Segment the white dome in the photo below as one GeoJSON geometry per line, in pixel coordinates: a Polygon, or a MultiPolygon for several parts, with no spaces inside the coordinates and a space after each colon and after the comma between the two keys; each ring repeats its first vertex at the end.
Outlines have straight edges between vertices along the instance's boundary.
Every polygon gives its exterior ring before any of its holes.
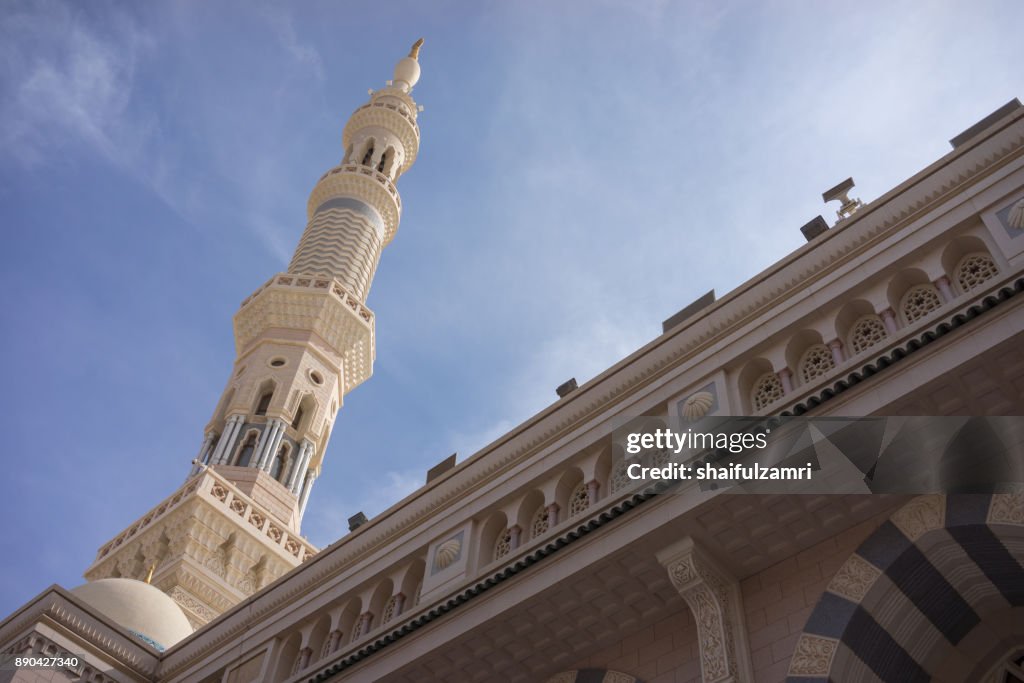
{"type": "Polygon", "coordinates": [[[70,590],[72,594],[159,650],[163,651],[192,634],[193,630],[187,618],[174,600],[154,586],[137,580],[121,578],[110,578],[87,583],[70,590]]]}
{"type": "Polygon", "coordinates": [[[421,69],[416,59],[409,57],[405,57],[399,61],[394,70],[394,80],[407,83],[410,88],[416,85],[420,77],[421,69]]]}

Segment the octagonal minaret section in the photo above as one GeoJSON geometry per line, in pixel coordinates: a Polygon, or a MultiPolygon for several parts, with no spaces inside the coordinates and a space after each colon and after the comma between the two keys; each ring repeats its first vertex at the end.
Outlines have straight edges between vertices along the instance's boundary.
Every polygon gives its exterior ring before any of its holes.
{"type": "Polygon", "coordinates": [[[382,252],[396,235],[402,207],[395,181],[414,164],[419,148],[418,107],[410,94],[421,73],[417,59],[422,40],[396,65],[393,79],[353,113],[343,130],[344,155],[340,164],[324,173],[311,192],[307,207],[307,225],[286,273],[279,273],[243,302],[234,319],[237,359],[230,379],[208,428],[193,474],[207,466],[215,470],[297,532],[314,481],[318,476],[334,420],[346,394],[370,376],[375,353],[373,312],[364,305],[382,252]]]}

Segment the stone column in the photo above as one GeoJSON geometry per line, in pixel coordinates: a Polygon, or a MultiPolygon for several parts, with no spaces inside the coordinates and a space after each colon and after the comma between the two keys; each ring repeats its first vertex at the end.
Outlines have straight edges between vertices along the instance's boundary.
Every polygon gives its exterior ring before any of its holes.
{"type": "Polygon", "coordinates": [[[595,505],[598,499],[598,496],[600,485],[598,481],[596,479],[589,481],[586,485],[588,495],[589,503],[591,506],[595,505]]]}
{"type": "Polygon", "coordinates": [[[939,291],[944,303],[948,303],[954,300],[956,297],[951,287],[949,279],[944,275],[933,282],[939,291]]]}
{"type": "Polygon", "coordinates": [[[693,613],[698,631],[702,678],[703,683],[752,683],[753,675],[743,616],[739,583],[694,542],[692,538],[686,537],[657,553],[657,559],[666,569],[673,585],[683,598],[693,613]]]}
{"type": "Polygon", "coordinates": [[[299,520],[301,521],[314,480],[315,482],[316,474],[309,470],[306,474],[302,491],[299,502],[299,520]]]}
{"type": "Polygon", "coordinates": [[[398,616],[402,613],[404,609],[405,597],[404,593],[399,592],[394,595],[394,605],[392,615],[392,620],[398,616]]]}
{"type": "Polygon", "coordinates": [[[210,450],[213,442],[214,436],[213,432],[209,432],[205,436],[197,459],[200,464],[208,464],[208,459],[210,455],[210,450]]]}
{"type": "Polygon", "coordinates": [[[898,329],[898,325],[895,314],[895,313],[891,307],[885,309],[879,313],[880,316],[888,333],[893,336],[897,335],[898,329]]]}
{"type": "Polygon", "coordinates": [[[792,378],[792,374],[788,367],[778,370],[777,375],[782,385],[784,395],[792,394],[793,389],[792,378]]]}
{"type": "Polygon", "coordinates": [[[335,629],[330,634],[321,658],[322,658],[335,651],[341,642],[342,634],[341,630],[335,629]]]}
{"type": "Polygon", "coordinates": [[[371,612],[367,611],[360,615],[358,624],[356,638],[364,636],[370,631],[372,625],[373,615],[371,612]]]}
{"type": "Polygon", "coordinates": [[[237,434],[241,429],[244,416],[240,415],[232,415],[226,420],[224,430],[212,457],[211,458],[211,464],[225,464],[230,457],[237,434]]]}
{"type": "Polygon", "coordinates": [[[268,422],[260,441],[250,461],[250,466],[265,470],[268,469],[268,464],[272,459],[275,453],[273,449],[279,442],[281,434],[284,428],[284,424],[280,419],[272,418],[268,422]]]}
{"type": "Polygon", "coordinates": [[[311,648],[307,646],[300,651],[296,671],[304,669],[309,665],[313,653],[311,648]]]}
{"type": "Polygon", "coordinates": [[[549,530],[553,528],[559,523],[559,507],[557,503],[553,502],[547,506],[549,530]]]}
{"type": "Polygon", "coordinates": [[[510,541],[510,549],[514,550],[519,547],[521,538],[522,530],[518,525],[513,525],[508,530],[510,541]]]}
{"type": "Polygon", "coordinates": [[[284,436],[286,425],[282,420],[276,420],[277,430],[265,456],[261,469],[265,472],[269,473],[272,467],[273,460],[277,454],[284,436]]]}
{"type": "Polygon", "coordinates": [[[301,444],[299,452],[293,461],[292,466],[286,481],[286,487],[297,495],[297,483],[304,469],[309,456],[309,452],[312,447],[312,443],[304,439],[301,444]]]}
{"type": "Polygon", "coordinates": [[[845,362],[845,357],[843,349],[843,342],[837,338],[828,343],[828,347],[832,354],[833,360],[836,366],[839,366],[845,362]]]}

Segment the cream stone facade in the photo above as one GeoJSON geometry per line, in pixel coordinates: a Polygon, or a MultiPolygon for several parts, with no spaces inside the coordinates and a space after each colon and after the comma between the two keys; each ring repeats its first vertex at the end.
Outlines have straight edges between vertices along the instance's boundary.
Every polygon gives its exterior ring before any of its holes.
{"type": "Polygon", "coordinates": [[[307,227],[288,272],[277,275],[245,302],[235,318],[238,359],[191,476],[178,491],[101,549],[86,578],[141,578],[152,568],[152,583],[176,600],[198,631],[160,652],[74,593],[54,586],[0,624],[0,652],[80,652],[87,661],[76,671],[19,671],[16,679],[228,683],[259,681],[492,681],[674,683],[983,681],[1001,683],[1024,680],[1024,492],[872,494],[861,471],[824,458],[820,470],[835,492],[735,495],[690,484],[671,495],[655,495],[627,478],[611,434],[625,419],[746,415],[1024,415],[1024,109],[1016,100],[953,140],[953,151],[877,199],[864,203],[849,199],[842,184],[832,193],[841,205],[834,227],[818,219],[807,244],[716,301],[704,301],[672,319],[662,335],[464,461],[319,553],[297,535],[304,506],[344,393],[368,377],[373,358],[373,315],[363,304],[382,249],[393,238],[401,208],[393,181],[415,161],[419,136],[410,90],[419,77],[416,50],[398,66],[394,81],[354,114],[345,129],[343,163],[322,177],[310,199],[307,227]]]}

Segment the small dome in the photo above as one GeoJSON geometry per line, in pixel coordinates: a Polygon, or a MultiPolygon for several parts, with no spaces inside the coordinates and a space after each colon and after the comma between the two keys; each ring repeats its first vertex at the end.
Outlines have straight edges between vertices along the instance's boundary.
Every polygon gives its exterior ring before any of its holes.
{"type": "Polygon", "coordinates": [[[161,652],[192,634],[193,630],[187,618],[174,600],[154,586],[137,580],[121,578],[110,578],[87,583],[71,589],[71,593],[161,652]]]}
{"type": "Polygon", "coordinates": [[[399,61],[394,70],[394,80],[407,83],[409,88],[415,86],[420,77],[421,69],[417,60],[410,57],[405,57],[399,61]]]}

